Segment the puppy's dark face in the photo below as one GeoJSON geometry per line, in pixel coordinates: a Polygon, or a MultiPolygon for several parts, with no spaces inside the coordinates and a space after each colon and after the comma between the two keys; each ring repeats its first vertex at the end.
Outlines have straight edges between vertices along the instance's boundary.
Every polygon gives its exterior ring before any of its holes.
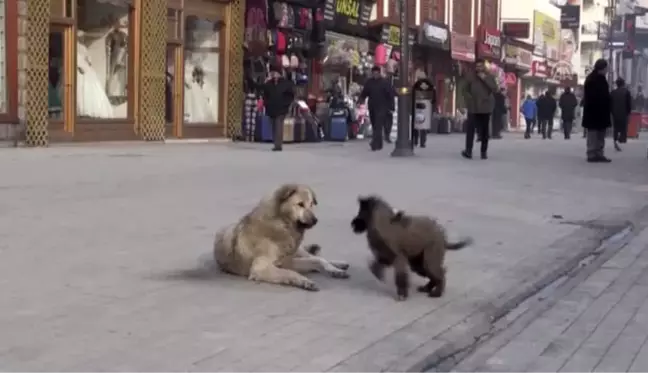
{"type": "Polygon", "coordinates": [[[352,220],[351,225],[354,233],[359,234],[365,233],[370,226],[374,211],[376,207],[377,201],[374,197],[358,197],[359,210],[355,218],[352,220]]]}

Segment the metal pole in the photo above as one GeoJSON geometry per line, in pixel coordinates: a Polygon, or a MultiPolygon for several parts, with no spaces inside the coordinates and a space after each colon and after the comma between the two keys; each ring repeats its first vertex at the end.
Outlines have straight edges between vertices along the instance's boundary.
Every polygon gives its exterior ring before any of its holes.
{"type": "Polygon", "coordinates": [[[394,157],[406,157],[415,155],[411,146],[410,131],[411,122],[410,124],[411,107],[409,99],[410,95],[410,88],[408,84],[410,54],[409,37],[409,29],[407,19],[407,9],[406,0],[399,0],[400,12],[400,32],[401,56],[399,72],[398,93],[398,105],[397,138],[394,150],[391,154],[394,157]]]}
{"type": "Polygon", "coordinates": [[[614,50],[613,45],[613,27],[614,17],[616,8],[615,0],[610,0],[609,4],[610,8],[608,17],[609,17],[608,42],[609,63],[608,70],[608,79],[611,90],[613,88],[612,84],[614,80],[614,65],[615,59],[613,53],[614,50]]]}

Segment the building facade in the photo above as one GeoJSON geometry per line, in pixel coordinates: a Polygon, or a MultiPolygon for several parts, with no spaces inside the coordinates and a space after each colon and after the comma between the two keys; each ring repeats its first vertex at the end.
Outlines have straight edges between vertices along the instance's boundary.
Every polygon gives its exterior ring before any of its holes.
{"type": "Polygon", "coordinates": [[[17,112],[24,125],[26,145],[43,146],[52,141],[160,140],[170,137],[208,137],[235,136],[240,127],[242,107],[242,47],[230,48],[242,45],[244,0],[221,1],[193,0],[31,0],[20,3],[17,12],[30,21],[22,26],[24,43],[24,65],[17,65],[25,71],[19,73],[19,99],[17,112]]]}
{"type": "Polygon", "coordinates": [[[18,123],[19,115],[25,113],[20,111],[20,105],[25,99],[20,95],[24,91],[25,79],[25,55],[26,43],[25,39],[26,17],[26,1],[22,0],[16,1],[0,0],[0,140],[12,139],[14,124],[18,123]]]}

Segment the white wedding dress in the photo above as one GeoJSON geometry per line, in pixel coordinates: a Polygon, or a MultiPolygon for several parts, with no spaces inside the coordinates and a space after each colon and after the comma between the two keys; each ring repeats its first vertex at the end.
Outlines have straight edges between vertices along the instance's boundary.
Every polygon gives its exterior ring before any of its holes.
{"type": "Polygon", "coordinates": [[[100,81],[92,64],[89,57],[87,48],[81,43],[77,43],[77,99],[77,116],[96,118],[114,118],[113,108],[107,96],[103,85],[100,81]]]}
{"type": "Polygon", "coordinates": [[[205,89],[209,86],[205,80],[202,86],[195,81],[193,75],[194,67],[189,61],[185,61],[185,85],[184,108],[184,121],[190,123],[209,123],[217,121],[213,108],[217,106],[210,103],[210,98],[206,93],[205,89]]]}

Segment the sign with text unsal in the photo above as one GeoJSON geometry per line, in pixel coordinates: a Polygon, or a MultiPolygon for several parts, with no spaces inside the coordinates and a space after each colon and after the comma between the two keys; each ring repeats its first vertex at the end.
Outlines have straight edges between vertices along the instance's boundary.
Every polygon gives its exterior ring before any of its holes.
{"type": "Polygon", "coordinates": [[[362,35],[366,34],[372,7],[372,2],[365,0],[326,0],[324,10],[324,19],[326,24],[334,31],[340,31],[353,34],[358,33],[362,35]]]}

